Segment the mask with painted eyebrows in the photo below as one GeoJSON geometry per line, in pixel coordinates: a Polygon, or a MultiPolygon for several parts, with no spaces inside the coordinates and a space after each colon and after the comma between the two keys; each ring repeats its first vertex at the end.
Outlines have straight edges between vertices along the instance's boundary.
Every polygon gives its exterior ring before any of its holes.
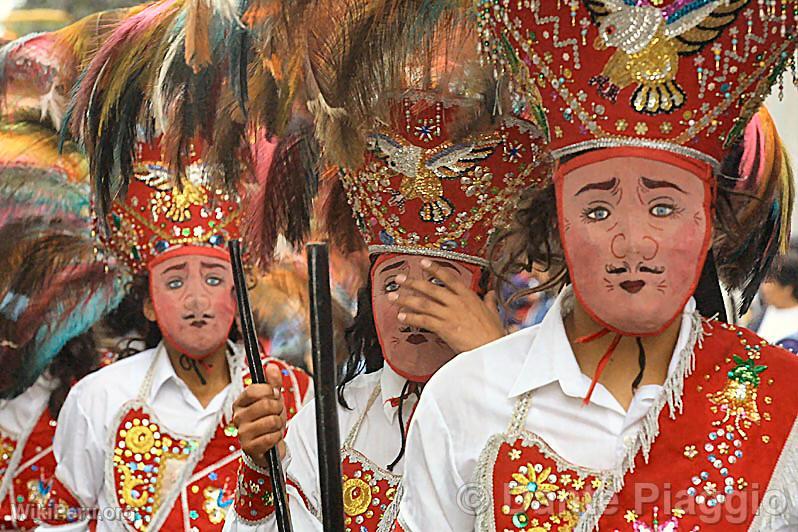
{"type": "MultiPolygon", "coordinates": [[[[407,254],[383,254],[375,263],[371,271],[372,294],[372,306],[376,330],[385,361],[395,372],[409,380],[416,382],[425,382],[441,367],[456,355],[453,349],[437,335],[427,330],[407,325],[398,320],[399,304],[388,299],[388,294],[404,290],[396,280],[399,275],[405,275],[407,279],[424,280],[437,285],[442,282],[423,271],[420,262],[426,257],[407,254]]],[[[465,285],[474,287],[479,278],[479,267],[455,261],[439,258],[431,259],[437,266],[445,268],[457,276],[465,285]]]]}
{"type": "Polygon", "coordinates": [[[558,175],[555,181],[560,231],[575,295],[594,320],[613,331],[633,335],[658,334],[677,318],[695,290],[710,242],[711,226],[711,192],[708,178],[702,178],[685,167],[643,157],[621,156],[583,164],[558,175]]]}

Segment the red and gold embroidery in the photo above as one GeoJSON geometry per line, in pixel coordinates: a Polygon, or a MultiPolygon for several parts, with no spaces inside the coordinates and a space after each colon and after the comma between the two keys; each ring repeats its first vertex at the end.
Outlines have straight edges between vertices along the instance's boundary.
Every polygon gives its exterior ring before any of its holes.
{"type": "Polygon", "coordinates": [[[376,531],[389,506],[393,503],[400,478],[395,475],[374,468],[364,457],[351,451],[344,451],[342,466],[343,496],[346,532],[376,531]]]}
{"type": "MultiPolygon", "coordinates": [[[[744,456],[743,448],[748,436],[747,432],[753,424],[760,424],[761,418],[757,401],[757,390],[761,381],[760,374],[766,370],[768,366],[756,364],[762,347],[768,344],[764,340],[752,345],[741,330],[726,324],[719,325],[735,334],[748,358],[733,353],[730,362],[734,363],[733,367],[727,371],[727,379],[722,388],[715,392],[705,394],[710,404],[709,409],[716,418],[712,423],[703,445],[697,449],[693,446],[688,459],[698,457],[698,463],[703,463],[703,467],[692,476],[687,492],[699,504],[712,508],[725,502],[728,497],[737,491],[737,479],[733,474],[738,463],[744,456]]],[[[716,371],[720,371],[722,367],[715,365],[716,371]]]]}
{"type": "Polygon", "coordinates": [[[197,450],[198,442],[164,434],[159,426],[151,420],[149,415],[140,410],[133,409],[127,413],[117,432],[113,460],[113,473],[115,482],[117,501],[132,526],[138,530],[146,531],[161,505],[164,490],[179,479],[181,469],[191,454],[197,450]]]}
{"type": "Polygon", "coordinates": [[[237,487],[235,499],[235,506],[236,514],[244,521],[250,523],[260,523],[274,512],[274,501],[271,480],[267,472],[250,463],[249,459],[243,455],[240,460],[237,487]]]}
{"type": "Polygon", "coordinates": [[[500,512],[496,512],[496,530],[539,532],[546,530],[572,530],[576,525],[580,516],[591,502],[594,491],[602,486],[603,480],[593,475],[579,475],[569,470],[562,472],[553,460],[543,455],[537,447],[524,445],[522,441],[516,441],[512,444],[505,442],[500,445],[494,479],[494,494],[504,497],[495,503],[500,512]],[[506,455],[510,463],[503,459],[506,455]]]}

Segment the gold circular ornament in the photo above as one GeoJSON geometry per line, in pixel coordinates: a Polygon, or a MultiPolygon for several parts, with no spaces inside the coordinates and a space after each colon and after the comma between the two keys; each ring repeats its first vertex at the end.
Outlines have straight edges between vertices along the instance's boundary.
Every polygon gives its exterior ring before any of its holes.
{"type": "Polygon", "coordinates": [[[128,430],[128,432],[125,437],[126,448],[135,453],[144,453],[149,451],[153,448],[155,441],[154,435],[148,427],[137,425],[128,430]]]}
{"type": "Polygon", "coordinates": [[[346,480],[343,486],[343,500],[345,513],[350,516],[355,516],[363,514],[368,508],[371,500],[371,487],[365,482],[358,478],[351,478],[346,480]]]}

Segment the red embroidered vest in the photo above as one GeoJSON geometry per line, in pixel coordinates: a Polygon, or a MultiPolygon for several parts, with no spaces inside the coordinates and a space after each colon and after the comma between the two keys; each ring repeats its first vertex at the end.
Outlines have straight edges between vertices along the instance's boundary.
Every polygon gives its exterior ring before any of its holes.
{"type": "MultiPolygon", "coordinates": [[[[519,531],[572,530],[582,518],[604,530],[683,531],[708,530],[747,530],[756,516],[795,421],[798,399],[790,383],[798,371],[798,361],[793,354],[768,344],[749,331],[720,323],[703,323],[706,334],[695,350],[695,369],[685,380],[681,414],[677,407],[672,418],[667,403],[642,423],[657,421],[659,432],[650,447],[647,463],[642,452],[636,452],[625,466],[622,485],[615,472],[586,470],[565,462],[540,439],[521,429],[492,437],[484,453],[478,473],[490,498],[487,510],[480,517],[479,530],[519,531]]],[[[521,404],[522,413],[519,427],[523,427],[526,408],[521,404]]],[[[646,443],[639,439],[637,450],[646,443]]]]}
{"type": "Polygon", "coordinates": [[[15,530],[30,530],[35,529],[39,521],[47,517],[55,521],[59,515],[66,517],[69,511],[69,502],[61,497],[58,486],[54,486],[55,459],[52,450],[52,445],[56,424],[46,406],[27,437],[19,440],[0,434],[0,476],[4,481],[5,494],[0,501],[0,529],[15,530]],[[12,462],[15,451],[21,454],[12,462]]]}
{"type": "MultiPolygon", "coordinates": [[[[391,530],[393,521],[397,512],[398,499],[395,498],[401,477],[388,471],[374,463],[361,453],[354,449],[353,445],[366,414],[379,395],[381,387],[377,386],[372,394],[363,413],[350,431],[342,446],[342,480],[345,532],[378,532],[391,530]]],[[[264,523],[274,512],[271,480],[268,472],[245,458],[241,460],[235,504],[235,511],[241,521],[252,526],[264,523]]],[[[299,485],[288,478],[286,482],[296,488],[302,498],[305,505],[311,512],[318,516],[318,510],[310,503],[299,485]]]]}

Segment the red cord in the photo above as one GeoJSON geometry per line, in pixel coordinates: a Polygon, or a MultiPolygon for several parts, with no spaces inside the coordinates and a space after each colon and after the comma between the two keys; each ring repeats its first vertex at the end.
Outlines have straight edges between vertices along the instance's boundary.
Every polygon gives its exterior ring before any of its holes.
{"type": "MultiPolygon", "coordinates": [[[[594,389],[604,370],[621,339],[621,334],[616,334],[616,335],[598,364],[586,396],[583,401],[583,405],[588,405],[594,389]]],[[[598,338],[609,332],[608,329],[604,329],[599,333],[592,335],[595,338],[585,337],[592,339],[598,338]]],[[[577,343],[582,343],[578,339],[577,343]]]]}

